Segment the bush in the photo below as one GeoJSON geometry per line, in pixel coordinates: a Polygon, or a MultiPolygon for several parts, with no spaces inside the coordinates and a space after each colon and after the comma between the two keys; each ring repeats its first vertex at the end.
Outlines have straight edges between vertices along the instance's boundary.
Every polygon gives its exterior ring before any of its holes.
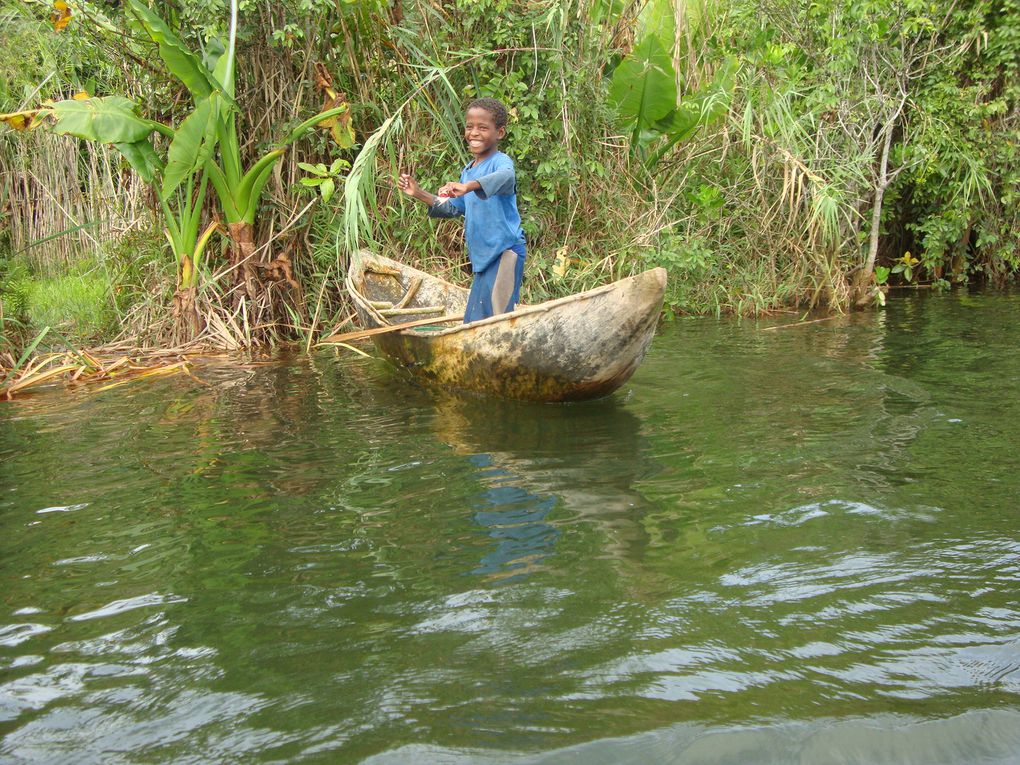
{"type": "Polygon", "coordinates": [[[2,312],[5,318],[22,321],[26,318],[29,296],[33,285],[30,271],[24,263],[14,260],[0,259],[0,304],[2,304],[2,312]]]}

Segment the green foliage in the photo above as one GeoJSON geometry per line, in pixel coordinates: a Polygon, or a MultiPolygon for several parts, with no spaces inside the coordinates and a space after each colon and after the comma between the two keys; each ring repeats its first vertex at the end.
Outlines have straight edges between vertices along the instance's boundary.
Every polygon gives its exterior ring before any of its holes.
{"type": "Polygon", "coordinates": [[[83,99],[72,99],[56,102],[50,108],[53,124],[52,131],[57,134],[73,136],[85,140],[111,144],[132,144],[146,139],[156,129],[156,123],[139,117],[136,113],[137,105],[129,99],[119,96],[109,96],[83,99]]]}
{"type": "Polygon", "coordinates": [[[913,281],[916,267],[920,264],[920,261],[912,256],[910,252],[906,252],[900,259],[896,260],[889,273],[896,274],[902,274],[903,279],[908,283],[913,281]]]}
{"type": "Polygon", "coordinates": [[[33,285],[31,273],[26,264],[19,260],[0,260],[0,303],[2,303],[2,312],[5,318],[23,321],[27,319],[29,300],[33,285]]]}
{"type": "Polygon", "coordinates": [[[99,263],[79,263],[69,273],[56,277],[39,278],[35,276],[24,261],[16,259],[0,262],[0,300],[5,323],[13,321],[23,335],[52,327],[75,342],[85,343],[108,339],[116,332],[118,315],[112,295],[110,276],[99,263]]]}
{"type": "Polygon", "coordinates": [[[611,79],[609,93],[619,112],[621,121],[631,129],[631,145],[637,148],[645,139],[643,135],[650,131],[676,109],[677,103],[676,77],[670,53],[656,35],[650,34],[645,37],[617,67],[611,79]]]}
{"type": "Polygon", "coordinates": [[[33,327],[52,327],[58,330],[74,344],[87,344],[107,338],[117,327],[117,316],[109,293],[110,283],[102,272],[85,272],[36,281],[29,295],[26,313],[33,327]]]}
{"type": "Polygon", "coordinates": [[[210,160],[215,149],[217,138],[217,122],[220,118],[220,99],[216,97],[209,97],[200,101],[192,113],[185,118],[175,132],[168,151],[166,167],[163,175],[162,192],[163,197],[170,197],[179,185],[201,168],[210,160]]]}
{"type": "Polygon", "coordinates": [[[953,7],[943,37],[954,42],[929,70],[917,91],[914,136],[902,148],[902,162],[910,169],[899,178],[897,215],[904,218],[927,271],[959,282],[976,273],[1000,282],[1020,268],[1020,246],[1016,245],[1020,222],[1020,156],[1016,149],[1020,134],[1020,4],[1015,0],[972,0],[953,7]]]}
{"type": "Polygon", "coordinates": [[[171,29],[163,20],[139,0],[127,0],[125,7],[129,19],[157,45],[160,59],[174,77],[183,83],[195,100],[196,106],[203,99],[207,98],[215,91],[223,87],[222,83],[211,76],[211,72],[203,63],[171,29]]]}
{"type": "Polygon", "coordinates": [[[350,169],[350,163],[341,158],[337,158],[328,168],[323,162],[313,165],[306,163],[298,163],[298,167],[310,174],[300,181],[302,186],[316,189],[324,205],[330,201],[336,188],[336,184],[340,177],[341,171],[350,169]]]}
{"type": "MultiPolygon", "coordinates": [[[[977,277],[1006,281],[1020,266],[1020,157],[1020,0],[969,0],[946,8],[921,0],[817,0],[806,6],[785,0],[624,4],[621,0],[455,0],[441,4],[283,0],[271,12],[241,1],[232,45],[229,0],[88,5],[104,23],[56,41],[42,8],[0,0],[0,25],[13,43],[0,52],[0,95],[11,112],[54,70],[59,74],[38,97],[61,99],[82,88],[95,98],[62,106],[77,133],[112,139],[102,120],[115,113],[127,133],[116,145],[133,168],[157,189],[176,255],[194,253],[206,215],[204,170],[228,222],[253,222],[260,213],[278,216],[259,230],[281,230],[299,192],[320,194],[311,228],[314,252],[294,260],[309,310],[344,317],[334,284],[346,250],[367,242],[464,282],[462,230],[456,222],[432,222],[392,188],[397,172],[410,170],[427,189],[455,178],[467,158],[461,135],[464,104],[488,95],[505,101],[512,112],[503,148],[518,164],[518,199],[529,241],[528,300],[558,295],[655,264],[670,270],[669,304],[688,312],[763,311],[789,304],[852,306],[858,276],[868,290],[892,282],[950,284],[977,277]],[[352,106],[341,111],[347,144],[335,145],[297,116],[297,105],[322,103],[311,73],[321,63],[352,106]],[[146,84],[138,106],[119,100],[114,70],[128,71],[146,84]],[[252,93],[261,88],[296,108],[268,114],[252,93]],[[870,279],[865,271],[875,208],[879,251],[870,279]],[[138,136],[147,120],[177,129],[138,136]],[[562,274],[554,272],[561,250],[570,264],[562,274]],[[303,164],[284,154],[297,141],[303,164]],[[363,143],[357,156],[348,151],[356,134],[363,143]],[[891,147],[882,176],[884,137],[891,147]]],[[[129,269],[126,278],[137,286],[149,277],[129,269]]]]}
{"type": "Polygon", "coordinates": [[[672,5],[664,0],[658,0],[645,8],[654,11],[641,17],[646,20],[644,36],[614,70],[609,85],[609,99],[616,106],[618,120],[630,133],[631,155],[640,156],[650,169],[679,143],[689,140],[701,129],[718,121],[728,110],[738,66],[736,58],[729,57],[713,78],[698,90],[692,92],[677,103],[676,73],[673,63],[673,24],[672,5]]]}

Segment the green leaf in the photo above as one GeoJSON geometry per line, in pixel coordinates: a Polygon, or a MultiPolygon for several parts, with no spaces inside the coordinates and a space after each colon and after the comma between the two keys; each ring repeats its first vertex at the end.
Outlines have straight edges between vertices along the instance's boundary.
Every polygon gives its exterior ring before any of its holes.
{"type": "Polygon", "coordinates": [[[341,169],[350,169],[350,163],[344,159],[339,158],[334,160],[329,169],[329,175],[333,176],[338,174],[341,169]]]}
{"type": "Polygon", "coordinates": [[[223,170],[214,162],[209,162],[207,166],[207,172],[216,192],[221,208],[228,223],[242,222],[243,214],[232,192],[232,188],[223,170]]]}
{"type": "Polygon", "coordinates": [[[324,165],[312,165],[308,163],[298,162],[298,167],[305,171],[316,175],[325,177],[327,173],[324,165]]]}
{"type": "Polygon", "coordinates": [[[241,214],[239,219],[231,219],[228,214],[228,222],[242,222],[253,223],[255,211],[260,195],[272,172],[274,164],[286,153],[286,149],[280,148],[268,153],[258,160],[245,174],[236,188],[231,190],[237,211],[241,214]]]}
{"type": "Polygon", "coordinates": [[[163,180],[162,194],[168,198],[184,179],[203,166],[212,155],[216,144],[216,122],[219,112],[219,99],[214,95],[199,102],[195,109],[179,126],[169,148],[167,165],[163,180]]]}
{"type": "Polygon", "coordinates": [[[332,178],[326,178],[320,186],[320,192],[323,202],[326,203],[330,200],[335,190],[335,184],[332,178]]]}
{"type": "MultiPolygon", "coordinates": [[[[211,37],[205,43],[202,49],[201,57],[204,68],[216,75],[217,69],[220,65],[226,52],[226,45],[222,39],[218,37],[211,37]]],[[[222,79],[217,76],[217,80],[222,84],[222,79]]]]}
{"type": "Polygon", "coordinates": [[[692,136],[702,124],[702,116],[698,103],[686,101],[676,109],[656,124],[656,128],[671,137],[673,144],[685,140],[692,136]]]}
{"type": "Polygon", "coordinates": [[[639,36],[655,36],[661,41],[674,40],[676,27],[676,17],[672,0],[650,0],[642,7],[638,16],[639,36]]]}
{"type": "Polygon", "coordinates": [[[246,202],[246,206],[242,210],[242,221],[249,223],[253,223],[256,209],[263,189],[271,176],[273,168],[271,164],[263,169],[259,174],[254,176],[252,180],[251,191],[242,201],[246,202]]]}
{"type": "Polygon", "coordinates": [[[337,123],[330,127],[330,132],[336,143],[343,149],[352,149],[356,142],[356,135],[349,119],[344,121],[338,119],[337,123]]]}
{"type": "Polygon", "coordinates": [[[108,144],[133,144],[147,139],[150,133],[159,128],[156,124],[135,114],[135,103],[121,95],[79,100],[71,99],[54,103],[50,108],[55,121],[53,132],[108,144]]]}
{"type": "Polygon", "coordinates": [[[300,179],[299,183],[304,186],[309,187],[315,187],[320,185],[329,179],[318,177],[312,178],[304,178],[300,179]]]}
{"type": "Polygon", "coordinates": [[[129,13],[148,35],[158,46],[160,57],[171,73],[185,85],[196,101],[209,96],[215,88],[215,82],[199,57],[189,49],[172,31],[159,16],[155,14],[139,0],[128,0],[126,6],[129,13]]]}
{"type": "Polygon", "coordinates": [[[157,173],[163,170],[163,163],[155,152],[152,145],[148,139],[133,143],[122,143],[114,144],[115,148],[122,154],[131,166],[146,183],[153,183],[157,173]]]}
{"type": "Polygon", "coordinates": [[[631,129],[636,143],[641,131],[650,128],[676,109],[677,99],[675,75],[670,56],[656,36],[650,34],[640,42],[631,53],[617,67],[612,76],[609,93],[611,101],[615,103],[621,122],[631,129]]]}

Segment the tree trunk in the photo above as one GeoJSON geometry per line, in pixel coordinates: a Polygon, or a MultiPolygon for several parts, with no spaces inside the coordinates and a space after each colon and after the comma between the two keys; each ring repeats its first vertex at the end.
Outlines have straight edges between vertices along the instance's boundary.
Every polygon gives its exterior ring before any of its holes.
{"type": "Polygon", "coordinates": [[[196,287],[179,287],[173,297],[173,311],[176,321],[176,328],[177,340],[184,343],[190,342],[196,339],[203,329],[204,322],[198,310],[196,299],[196,287]]]}
{"type": "Polygon", "coordinates": [[[243,222],[229,224],[228,228],[231,238],[230,256],[229,260],[231,276],[230,283],[241,286],[236,292],[238,301],[244,296],[254,299],[258,293],[258,281],[255,257],[254,233],[252,224],[243,222]]]}
{"type": "Polygon", "coordinates": [[[896,112],[885,124],[881,156],[874,191],[869,238],[869,244],[866,259],[855,280],[852,299],[857,306],[868,305],[874,298],[872,283],[879,245],[884,194],[891,181],[888,170],[889,160],[894,129],[900,111],[898,108],[896,112]]]}
{"type": "Polygon", "coordinates": [[[879,174],[877,180],[875,191],[869,240],[869,247],[864,269],[865,276],[870,279],[876,262],[879,243],[883,198],[890,181],[888,175],[888,165],[893,133],[893,123],[886,124],[879,174]]]}

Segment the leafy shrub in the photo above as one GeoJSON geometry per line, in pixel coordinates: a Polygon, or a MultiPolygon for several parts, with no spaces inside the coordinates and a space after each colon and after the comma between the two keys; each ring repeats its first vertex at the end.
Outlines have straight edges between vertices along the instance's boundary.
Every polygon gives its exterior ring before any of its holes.
{"type": "Polygon", "coordinates": [[[14,260],[0,260],[0,299],[3,314],[6,318],[20,321],[25,319],[30,295],[33,285],[30,271],[23,262],[14,260]]]}

